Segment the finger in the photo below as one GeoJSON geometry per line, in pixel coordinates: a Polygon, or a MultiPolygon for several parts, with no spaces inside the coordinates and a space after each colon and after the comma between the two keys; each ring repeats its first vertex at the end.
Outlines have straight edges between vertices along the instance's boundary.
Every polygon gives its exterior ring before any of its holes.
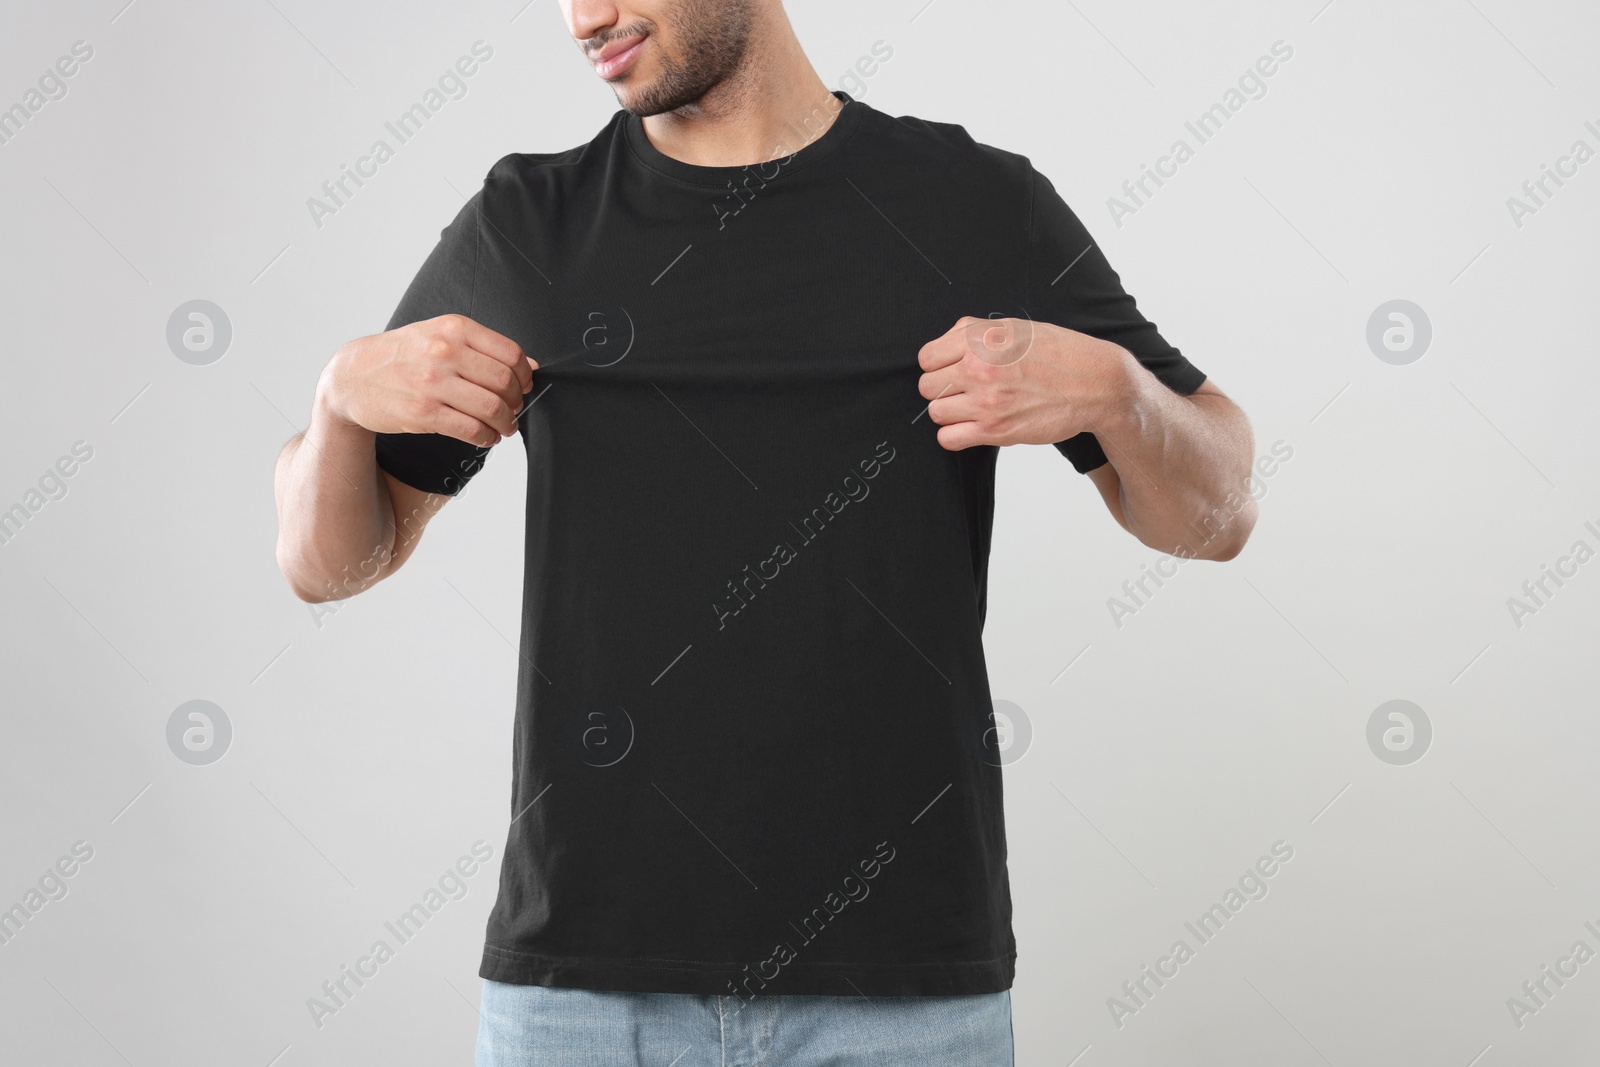
{"type": "Polygon", "coordinates": [[[939,445],[949,451],[957,451],[976,446],[990,443],[975,422],[962,422],[944,426],[936,433],[939,445]]]}
{"type": "Polygon", "coordinates": [[[931,420],[941,425],[949,425],[978,420],[981,414],[979,407],[970,394],[959,394],[931,401],[928,411],[931,420]]]}
{"type": "Polygon", "coordinates": [[[445,336],[452,341],[481,353],[503,364],[512,370],[520,384],[519,396],[531,388],[532,370],[538,367],[537,361],[527,356],[517,342],[463,315],[453,314],[442,317],[445,336]]]}
{"type": "Polygon", "coordinates": [[[516,432],[518,419],[512,406],[505,398],[494,391],[461,377],[448,378],[441,384],[437,396],[438,401],[468,416],[486,424],[506,436],[516,432]]]}
{"type": "Polygon", "coordinates": [[[460,377],[495,394],[502,399],[513,414],[520,411],[526,390],[513,368],[471,348],[458,351],[453,368],[460,377]]]}
{"type": "Polygon", "coordinates": [[[971,316],[964,316],[945,334],[925,344],[919,352],[918,364],[925,371],[934,371],[958,362],[965,356],[967,349],[965,338],[965,327],[972,322],[981,321],[971,316]]]}
{"type": "Polygon", "coordinates": [[[479,447],[491,447],[502,439],[502,435],[493,427],[446,404],[436,403],[419,432],[436,433],[451,437],[479,447]]]}
{"type": "Polygon", "coordinates": [[[958,395],[964,391],[964,386],[959,374],[958,365],[953,365],[938,371],[926,373],[919,378],[918,389],[919,393],[923,398],[931,401],[946,396],[958,395]]]}

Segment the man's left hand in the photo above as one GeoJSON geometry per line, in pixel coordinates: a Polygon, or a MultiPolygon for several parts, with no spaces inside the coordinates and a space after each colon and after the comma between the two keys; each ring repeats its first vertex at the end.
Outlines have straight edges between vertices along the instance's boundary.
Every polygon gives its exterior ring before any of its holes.
{"type": "Polygon", "coordinates": [[[917,362],[924,372],[919,382],[919,394],[929,401],[930,418],[941,427],[936,436],[942,448],[955,451],[978,445],[1045,444],[1063,441],[1089,429],[1110,414],[1126,387],[1128,353],[1119,346],[1057,325],[1012,318],[982,319],[969,316],[960,319],[950,331],[921,348],[917,362]]]}

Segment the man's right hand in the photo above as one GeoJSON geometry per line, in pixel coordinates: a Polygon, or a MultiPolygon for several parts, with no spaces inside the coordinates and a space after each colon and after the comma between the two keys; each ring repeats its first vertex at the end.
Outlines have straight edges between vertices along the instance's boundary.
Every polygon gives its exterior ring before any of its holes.
{"type": "Polygon", "coordinates": [[[515,433],[524,398],[530,392],[537,363],[512,340],[464,316],[448,314],[349,342],[337,351],[324,370],[318,388],[325,410],[339,420],[378,433],[438,433],[486,448],[515,433]]]}

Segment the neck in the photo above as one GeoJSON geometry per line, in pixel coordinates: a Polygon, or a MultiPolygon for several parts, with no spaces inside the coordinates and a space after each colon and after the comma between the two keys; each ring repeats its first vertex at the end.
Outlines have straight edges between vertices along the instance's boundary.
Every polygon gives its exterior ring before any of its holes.
{"type": "Polygon", "coordinates": [[[844,106],[830,91],[805,55],[780,5],[772,5],[773,15],[754,27],[745,60],[735,72],[691,105],[644,119],[642,124],[652,144],[665,154],[686,163],[704,166],[747,166],[787,157],[822,135],[844,106]]]}

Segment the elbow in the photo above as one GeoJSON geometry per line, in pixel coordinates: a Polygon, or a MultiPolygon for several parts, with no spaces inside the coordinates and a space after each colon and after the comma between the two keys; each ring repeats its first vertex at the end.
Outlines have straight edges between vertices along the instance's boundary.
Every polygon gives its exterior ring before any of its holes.
{"type": "Polygon", "coordinates": [[[292,593],[300,600],[309,604],[325,603],[338,598],[334,583],[324,581],[319,589],[315,577],[311,574],[302,557],[292,551],[280,540],[276,552],[276,562],[292,593]]]}
{"type": "Polygon", "coordinates": [[[1258,507],[1255,498],[1248,493],[1232,492],[1223,501],[1207,504],[1188,522],[1186,532],[1192,537],[1176,544],[1156,544],[1149,541],[1145,543],[1174,555],[1218,562],[1227,562],[1239,556],[1249,539],[1258,517],[1258,507]]]}
{"type": "Polygon", "coordinates": [[[1204,545],[1198,557],[1218,562],[1226,562],[1234,559],[1241,554],[1253,531],[1258,515],[1258,508],[1254,498],[1246,494],[1243,498],[1243,504],[1235,508],[1227,508],[1228,515],[1204,545]]]}

